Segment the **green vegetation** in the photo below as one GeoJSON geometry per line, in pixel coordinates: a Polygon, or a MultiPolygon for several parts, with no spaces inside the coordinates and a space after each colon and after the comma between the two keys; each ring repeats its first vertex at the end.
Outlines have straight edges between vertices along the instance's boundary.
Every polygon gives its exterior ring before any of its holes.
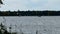
{"type": "Polygon", "coordinates": [[[12,32],[12,33],[7,31],[7,28],[5,27],[6,26],[1,23],[0,26],[0,34],[18,34],[16,32],[12,32]]]}
{"type": "Polygon", "coordinates": [[[29,11],[31,10],[26,11],[22,11],[18,10],[19,11],[0,11],[0,16],[60,16],[60,11],[47,11],[49,10],[43,11],[29,11]]]}

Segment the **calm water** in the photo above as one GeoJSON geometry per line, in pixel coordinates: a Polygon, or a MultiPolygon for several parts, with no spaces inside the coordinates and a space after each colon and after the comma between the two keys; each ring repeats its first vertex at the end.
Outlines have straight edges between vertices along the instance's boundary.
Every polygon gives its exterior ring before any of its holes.
{"type": "Polygon", "coordinates": [[[18,32],[18,34],[21,34],[19,33],[24,32],[24,34],[36,34],[36,29],[38,32],[38,34],[60,34],[60,16],[44,16],[40,17],[34,16],[26,16],[20,17],[16,16],[18,17],[0,17],[0,23],[3,22],[4,22],[5,26],[6,25],[8,32],[9,30],[9,26],[11,25],[12,26],[12,30],[10,31],[14,32],[18,32]]]}

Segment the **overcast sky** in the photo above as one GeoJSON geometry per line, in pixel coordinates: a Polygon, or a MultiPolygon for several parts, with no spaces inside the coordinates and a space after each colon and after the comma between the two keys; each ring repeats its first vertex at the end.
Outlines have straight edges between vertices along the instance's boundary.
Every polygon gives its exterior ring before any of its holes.
{"type": "Polygon", "coordinates": [[[1,6],[0,10],[19,10],[17,9],[22,10],[60,10],[60,0],[3,0],[5,1],[2,0],[4,4],[4,5],[1,6]]]}

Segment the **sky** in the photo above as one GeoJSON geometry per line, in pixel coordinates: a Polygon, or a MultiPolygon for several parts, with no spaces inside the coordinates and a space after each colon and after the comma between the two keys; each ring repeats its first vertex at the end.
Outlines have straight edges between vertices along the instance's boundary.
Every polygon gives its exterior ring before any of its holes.
{"type": "Polygon", "coordinates": [[[3,11],[8,10],[14,11],[15,9],[15,11],[20,10],[24,11],[27,10],[60,10],[60,0],[2,0],[4,4],[2,6],[1,4],[0,10],[5,10],[3,11]]]}

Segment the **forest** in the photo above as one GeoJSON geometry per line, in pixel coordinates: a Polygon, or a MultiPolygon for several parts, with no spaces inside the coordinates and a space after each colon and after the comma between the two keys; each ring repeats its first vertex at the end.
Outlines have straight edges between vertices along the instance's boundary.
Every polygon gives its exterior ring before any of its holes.
{"type": "Polygon", "coordinates": [[[0,11],[0,16],[60,16],[60,11],[47,11],[49,10],[43,11],[29,11],[31,10],[26,11],[22,11],[18,10],[19,11],[0,11]]]}

